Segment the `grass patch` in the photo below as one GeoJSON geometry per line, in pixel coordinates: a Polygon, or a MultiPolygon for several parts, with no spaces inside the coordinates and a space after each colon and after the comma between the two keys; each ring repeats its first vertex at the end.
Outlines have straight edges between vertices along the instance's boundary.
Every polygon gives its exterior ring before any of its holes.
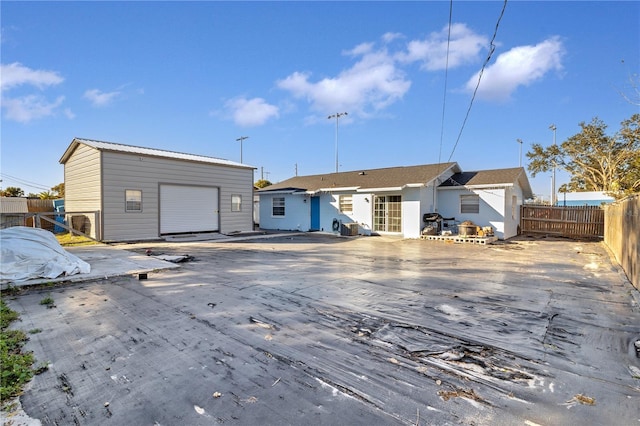
{"type": "Polygon", "coordinates": [[[51,296],[50,293],[48,296],[44,298],[39,302],[41,306],[42,305],[46,305],[48,307],[52,307],[54,304],[54,300],[51,296]]]}
{"type": "Polygon", "coordinates": [[[97,244],[97,242],[86,237],[78,235],[74,235],[68,232],[67,233],[55,234],[56,238],[61,246],[76,246],[93,245],[97,244]]]}
{"type": "Polygon", "coordinates": [[[22,353],[22,348],[28,338],[24,332],[20,330],[9,330],[8,327],[11,323],[19,318],[18,313],[12,310],[5,304],[4,300],[0,300],[0,364],[2,368],[0,372],[0,402],[5,402],[9,399],[20,394],[24,385],[32,378],[34,373],[31,367],[34,361],[34,357],[32,353],[22,353]]]}

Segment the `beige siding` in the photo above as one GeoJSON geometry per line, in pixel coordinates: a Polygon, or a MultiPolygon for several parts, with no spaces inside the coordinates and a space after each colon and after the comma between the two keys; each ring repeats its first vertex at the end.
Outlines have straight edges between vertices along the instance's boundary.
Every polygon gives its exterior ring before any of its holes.
{"type": "Polygon", "coordinates": [[[103,156],[104,202],[103,227],[105,240],[138,240],[159,238],[159,184],[197,185],[219,188],[219,202],[220,232],[248,231],[252,230],[252,204],[253,170],[249,169],[138,155],[104,151],[103,156]],[[125,212],[125,193],[127,189],[142,190],[142,212],[125,212]],[[242,212],[231,212],[231,194],[238,194],[242,196],[242,212]]]}
{"type": "MultiPolygon", "coordinates": [[[[100,152],[97,150],[80,143],[76,148],[67,161],[64,166],[65,196],[65,212],[92,211],[101,210],[101,184],[100,161],[100,152]]],[[[96,237],[96,227],[101,225],[95,222],[93,215],[87,215],[90,221],[90,235],[96,237]]]]}

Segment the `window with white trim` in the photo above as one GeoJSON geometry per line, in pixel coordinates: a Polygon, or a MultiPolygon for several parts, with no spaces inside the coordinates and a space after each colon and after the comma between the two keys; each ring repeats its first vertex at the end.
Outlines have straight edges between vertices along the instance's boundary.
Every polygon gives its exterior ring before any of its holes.
{"type": "Polygon", "coordinates": [[[241,211],[242,203],[242,196],[238,194],[232,194],[231,197],[231,211],[234,212],[239,212],[241,211]]]}
{"type": "Polygon", "coordinates": [[[125,212],[142,212],[142,190],[125,190],[125,212]]]}
{"type": "Polygon", "coordinates": [[[285,216],[285,198],[283,197],[274,197],[272,200],[272,215],[275,216],[285,216]]]}
{"type": "Polygon", "coordinates": [[[345,213],[351,213],[353,212],[353,208],[352,195],[340,195],[339,198],[339,208],[340,212],[345,213]]]}
{"type": "Polygon", "coordinates": [[[476,194],[470,194],[466,195],[460,195],[460,213],[479,213],[479,209],[480,203],[479,196],[476,194]]]}

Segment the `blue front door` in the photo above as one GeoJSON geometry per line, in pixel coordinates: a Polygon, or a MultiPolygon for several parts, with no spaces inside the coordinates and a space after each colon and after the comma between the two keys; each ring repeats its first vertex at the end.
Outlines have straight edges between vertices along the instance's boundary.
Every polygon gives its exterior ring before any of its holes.
{"type": "Polygon", "coordinates": [[[320,230],[320,197],[314,196],[316,197],[311,197],[310,205],[311,209],[311,217],[310,224],[311,222],[310,231],[316,231],[320,230]]]}

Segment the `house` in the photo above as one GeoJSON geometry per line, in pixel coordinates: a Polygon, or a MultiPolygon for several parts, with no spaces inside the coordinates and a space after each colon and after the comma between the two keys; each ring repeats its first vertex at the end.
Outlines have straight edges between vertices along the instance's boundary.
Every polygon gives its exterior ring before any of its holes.
{"type": "Polygon", "coordinates": [[[157,239],[172,234],[207,232],[233,233],[253,230],[253,167],[230,161],[211,157],[84,139],[74,138],[59,161],[64,167],[65,195],[65,211],[72,218],[84,218],[83,231],[103,241],[124,241],[157,239]]]}
{"type": "Polygon", "coordinates": [[[557,194],[556,201],[556,206],[600,206],[603,204],[610,204],[614,202],[615,198],[607,195],[603,192],[597,191],[590,191],[588,192],[570,192],[557,194]]]}
{"type": "Polygon", "coordinates": [[[385,233],[399,235],[409,238],[418,238],[425,224],[422,219],[425,214],[437,212],[446,217],[454,217],[458,220],[471,220],[479,226],[494,226],[498,238],[508,238],[517,234],[517,226],[519,222],[519,208],[524,199],[532,197],[530,185],[523,168],[480,171],[463,173],[456,162],[449,163],[386,168],[294,177],[260,190],[260,225],[262,229],[339,232],[345,224],[357,224],[358,234],[385,233]]]}
{"type": "Polygon", "coordinates": [[[497,237],[501,239],[507,239],[517,235],[520,221],[520,208],[525,200],[534,196],[524,169],[518,166],[514,168],[463,172],[457,173],[445,180],[438,188],[438,212],[445,217],[454,217],[461,222],[469,220],[480,226],[492,226],[497,237]]]}

